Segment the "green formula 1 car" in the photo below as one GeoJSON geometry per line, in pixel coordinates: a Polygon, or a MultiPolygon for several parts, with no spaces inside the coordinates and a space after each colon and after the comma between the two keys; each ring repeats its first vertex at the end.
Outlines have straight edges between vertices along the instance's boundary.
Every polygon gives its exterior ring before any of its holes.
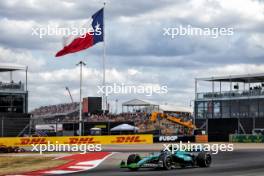
{"type": "Polygon", "coordinates": [[[169,170],[175,168],[179,166],[183,168],[188,167],[209,167],[212,161],[212,158],[210,154],[206,152],[201,152],[197,153],[193,152],[177,151],[173,153],[169,151],[162,151],[162,152],[150,154],[149,156],[145,157],[141,157],[140,155],[136,154],[132,154],[128,156],[127,162],[123,161],[121,162],[120,167],[123,168],[127,168],[133,171],[135,171],[139,169],[140,168],[153,168],[169,170]]]}

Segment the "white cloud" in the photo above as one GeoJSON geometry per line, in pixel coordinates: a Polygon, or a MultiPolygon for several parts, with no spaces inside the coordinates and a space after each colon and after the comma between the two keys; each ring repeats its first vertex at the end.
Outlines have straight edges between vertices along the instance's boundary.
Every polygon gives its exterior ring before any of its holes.
{"type": "Polygon", "coordinates": [[[131,69],[127,69],[129,70],[127,71],[129,75],[133,75],[131,76],[141,73],[137,70],[132,68],[131,69]]]}
{"type": "Polygon", "coordinates": [[[9,49],[1,47],[0,48],[0,62],[3,63],[9,63],[21,65],[28,66],[31,71],[36,71],[42,68],[45,64],[45,60],[41,58],[35,58],[30,51],[23,50],[13,51],[9,49]]]}
{"type": "MultiPolygon", "coordinates": [[[[115,95],[108,98],[111,100],[120,99],[120,102],[132,98],[140,98],[160,103],[176,104],[180,106],[189,106],[189,102],[194,96],[194,78],[232,74],[243,74],[259,72],[263,72],[264,66],[261,58],[264,56],[263,44],[264,4],[257,1],[243,0],[210,0],[170,1],[163,2],[127,1],[116,3],[111,1],[106,8],[107,59],[106,82],[110,84],[114,83],[164,85],[168,85],[169,94],[161,96],[157,95],[150,97],[132,97],[132,95],[115,95]],[[179,24],[206,27],[218,26],[223,27],[232,26],[236,35],[230,38],[221,38],[215,39],[188,37],[180,37],[174,40],[165,39],[162,34],[162,27],[173,27],[179,24]],[[127,3],[124,8],[122,3],[127,3]]],[[[75,66],[75,60],[67,56],[62,61],[54,62],[49,60],[61,46],[61,36],[57,36],[40,39],[36,36],[32,36],[32,27],[50,26],[81,26],[91,14],[101,7],[102,3],[94,0],[92,4],[82,0],[73,2],[67,1],[46,1],[27,0],[23,2],[11,0],[1,2],[0,21],[1,25],[0,30],[0,62],[29,65],[29,103],[31,108],[43,105],[65,102],[70,100],[64,86],[69,86],[75,102],[79,97],[79,67],[75,66]]],[[[102,84],[102,72],[100,60],[91,60],[83,70],[84,96],[96,96],[96,86],[102,84]]],[[[81,53],[76,54],[77,58],[89,56],[93,53],[93,58],[101,58],[101,44],[81,53]]]]}

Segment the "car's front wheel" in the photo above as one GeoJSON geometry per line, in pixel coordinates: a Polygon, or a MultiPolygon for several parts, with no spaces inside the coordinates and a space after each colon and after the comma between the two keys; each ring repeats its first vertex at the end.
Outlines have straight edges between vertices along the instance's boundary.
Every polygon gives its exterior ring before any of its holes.
{"type": "Polygon", "coordinates": [[[211,165],[212,159],[210,154],[205,152],[200,152],[198,155],[196,161],[197,159],[197,165],[200,167],[209,167],[211,165]]]}
{"type": "Polygon", "coordinates": [[[163,167],[165,170],[169,170],[172,169],[173,161],[172,162],[172,157],[169,155],[164,154],[164,156],[163,154],[161,158],[163,162],[163,167]]]}
{"type": "MultiPolygon", "coordinates": [[[[128,157],[127,161],[127,165],[133,164],[134,163],[135,164],[139,162],[140,160],[140,156],[137,154],[130,154],[128,157]]],[[[138,167],[132,168],[133,167],[129,167],[130,170],[135,171],[139,169],[138,167]]]]}

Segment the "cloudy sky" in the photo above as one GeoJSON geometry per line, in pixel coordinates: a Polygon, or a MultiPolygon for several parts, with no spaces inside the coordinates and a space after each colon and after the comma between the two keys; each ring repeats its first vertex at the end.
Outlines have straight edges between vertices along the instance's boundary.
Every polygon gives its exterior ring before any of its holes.
{"type": "MultiPolygon", "coordinates": [[[[162,104],[168,104],[188,107],[194,98],[194,78],[234,74],[255,73],[264,72],[264,1],[260,0],[168,0],[158,1],[148,0],[144,1],[140,0],[107,0],[105,9],[106,51],[106,80],[107,84],[120,83],[139,85],[143,84],[164,85],[168,86],[168,93],[164,95],[155,94],[150,97],[143,95],[109,95],[109,101],[113,104],[114,100],[118,99],[120,103],[131,98],[138,98],[162,104]],[[201,28],[233,28],[234,34],[230,36],[222,36],[215,38],[208,36],[178,36],[173,39],[163,35],[163,28],[180,27],[189,25],[201,28]]],[[[97,0],[78,0],[74,1],[66,0],[10,0],[0,2],[0,63],[5,64],[9,63],[29,66],[29,105],[30,109],[44,105],[71,102],[64,86],[70,87],[74,100],[78,102],[79,90],[79,69],[76,65],[81,59],[87,64],[84,70],[84,96],[97,96],[97,85],[102,84],[102,58],[103,44],[99,43],[93,47],[84,51],[59,58],[54,57],[55,53],[62,48],[62,36],[58,35],[39,37],[32,34],[32,28],[52,26],[65,27],[73,26],[78,27],[83,26],[88,20],[90,16],[102,7],[103,1],[97,0]]],[[[24,80],[24,73],[15,73],[16,80],[24,80]]],[[[0,79],[7,80],[7,75],[3,74],[0,79]]]]}

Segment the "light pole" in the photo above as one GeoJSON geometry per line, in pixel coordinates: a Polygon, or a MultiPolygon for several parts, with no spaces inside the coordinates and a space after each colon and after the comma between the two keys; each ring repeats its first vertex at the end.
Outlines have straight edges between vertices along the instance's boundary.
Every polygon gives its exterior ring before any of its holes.
{"type": "Polygon", "coordinates": [[[190,100],[190,106],[189,104],[191,110],[192,108],[193,111],[193,115],[192,113],[193,119],[192,120],[194,121],[192,122],[195,126],[195,119],[196,121],[195,117],[196,119],[195,114],[196,116],[195,109],[195,100],[190,100]],[[193,105],[192,107],[192,103],[193,101],[193,105]]]}
{"type": "Polygon", "coordinates": [[[80,66],[80,95],[79,110],[79,136],[83,135],[82,134],[82,66],[83,66],[87,65],[82,61],[81,61],[77,64],[75,65],[80,66]]]}
{"type": "Polygon", "coordinates": [[[117,114],[118,110],[118,99],[116,99],[115,102],[115,114],[117,114]]]}

